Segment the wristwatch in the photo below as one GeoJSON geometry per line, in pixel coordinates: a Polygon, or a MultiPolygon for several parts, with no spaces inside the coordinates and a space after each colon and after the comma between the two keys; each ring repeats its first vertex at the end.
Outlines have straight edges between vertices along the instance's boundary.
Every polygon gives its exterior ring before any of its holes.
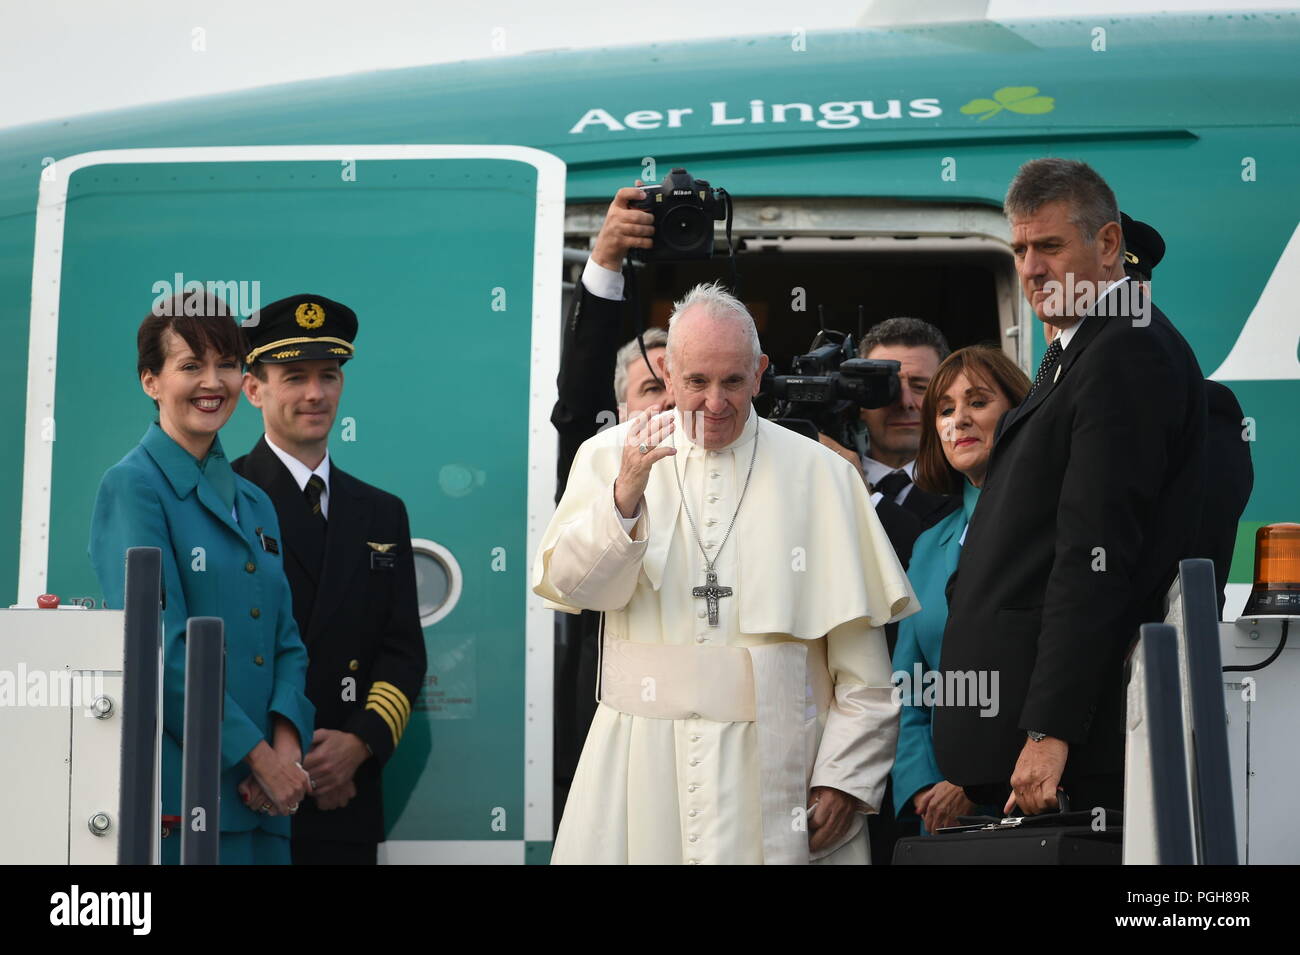
{"type": "Polygon", "coordinates": [[[1027,733],[1029,739],[1035,742],[1040,742],[1046,738],[1048,734],[1039,731],[1029,730],[1027,733]]]}

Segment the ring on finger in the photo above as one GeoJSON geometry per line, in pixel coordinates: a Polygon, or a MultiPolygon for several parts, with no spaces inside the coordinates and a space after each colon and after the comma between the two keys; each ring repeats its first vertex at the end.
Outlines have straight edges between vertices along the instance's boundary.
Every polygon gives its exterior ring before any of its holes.
{"type": "Polygon", "coordinates": [[[638,449],[641,454],[647,454],[650,449],[649,444],[642,442],[638,445],[638,449]]]}

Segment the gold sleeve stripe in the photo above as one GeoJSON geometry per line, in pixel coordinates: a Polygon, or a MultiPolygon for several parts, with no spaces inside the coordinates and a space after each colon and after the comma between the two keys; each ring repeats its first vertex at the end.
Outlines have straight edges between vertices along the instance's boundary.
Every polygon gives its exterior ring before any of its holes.
{"type": "Polygon", "coordinates": [[[368,697],[367,706],[381,706],[384,710],[392,716],[399,735],[403,732],[405,724],[405,720],[400,710],[388,699],[382,695],[372,694],[368,697]]]}
{"type": "Polygon", "coordinates": [[[410,703],[406,696],[392,684],[386,681],[377,681],[371,685],[370,695],[381,692],[398,705],[408,719],[411,712],[410,703]]]}
{"type": "Polygon", "coordinates": [[[408,720],[408,716],[400,706],[393,701],[387,692],[372,690],[368,697],[367,703],[382,703],[396,716],[399,727],[398,734],[404,733],[408,720]]]}
{"type": "Polygon", "coordinates": [[[391,712],[391,706],[382,701],[371,699],[366,706],[366,710],[374,710],[388,725],[393,738],[394,746],[396,746],[401,735],[400,722],[391,712]]]}

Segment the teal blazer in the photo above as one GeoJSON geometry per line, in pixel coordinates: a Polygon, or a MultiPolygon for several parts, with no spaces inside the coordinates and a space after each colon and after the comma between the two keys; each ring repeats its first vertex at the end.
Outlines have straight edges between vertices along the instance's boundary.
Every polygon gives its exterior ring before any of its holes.
{"type": "Polygon", "coordinates": [[[901,685],[911,690],[903,693],[899,736],[892,776],[895,811],[901,816],[917,792],[945,779],[937,765],[931,735],[932,709],[921,704],[922,685],[916,675],[939,670],[941,644],[948,614],[945,591],[949,579],[957,566],[961,550],[960,540],[974,510],[980,489],[964,481],[963,506],[923,532],[915,542],[907,574],[922,609],[901,621],[892,663],[895,674],[907,674],[907,681],[901,685]]]}
{"type": "Polygon", "coordinates": [[[223,617],[226,653],[226,686],[222,727],[220,832],[248,831],[259,828],[276,835],[290,836],[290,818],[266,816],[246,808],[235,787],[252,772],[243,759],[261,740],[272,741],[272,712],[286,717],[297,729],[305,754],[311,743],[315,713],[304,692],[308,658],[293,616],[289,586],[282,567],[283,552],[276,512],[264,490],[232,472],[215,437],[208,466],[224,468],[233,478],[238,524],[199,462],[154,423],[137,446],[102,476],[92,517],[89,554],[108,607],[122,608],[124,596],[124,562],[127,549],[138,545],[161,548],[166,605],[163,615],[164,670],[163,690],[162,797],[164,815],[181,815],[186,619],[192,616],[223,617]]]}

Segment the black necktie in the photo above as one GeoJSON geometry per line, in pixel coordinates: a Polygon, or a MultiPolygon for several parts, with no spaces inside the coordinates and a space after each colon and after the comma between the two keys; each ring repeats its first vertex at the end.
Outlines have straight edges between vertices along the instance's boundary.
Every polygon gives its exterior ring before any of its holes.
{"type": "Polygon", "coordinates": [[[886,500],[894,502],[898,494],[911,483],[911,479],[904,470],[895,470],[884,477],[874,485],[873,490],[881,492],[886,500]]]}
{"type": "Polygon", "coordinates": [[[1044,355],[1030,390],[1030,395],[1037,389],[1047,376],[1057,364],[1063,349],[1058,337],[1050,343],[1044,355]]]}
{"type": "Polygon", "coordinates": [[[312,514],[318,518],[323,525],[326,521],[321,506],[321,496],[325,489],[325,482],[318,474],[311,474],[304,488],[304,494],[310,506],[312,514]]]}

